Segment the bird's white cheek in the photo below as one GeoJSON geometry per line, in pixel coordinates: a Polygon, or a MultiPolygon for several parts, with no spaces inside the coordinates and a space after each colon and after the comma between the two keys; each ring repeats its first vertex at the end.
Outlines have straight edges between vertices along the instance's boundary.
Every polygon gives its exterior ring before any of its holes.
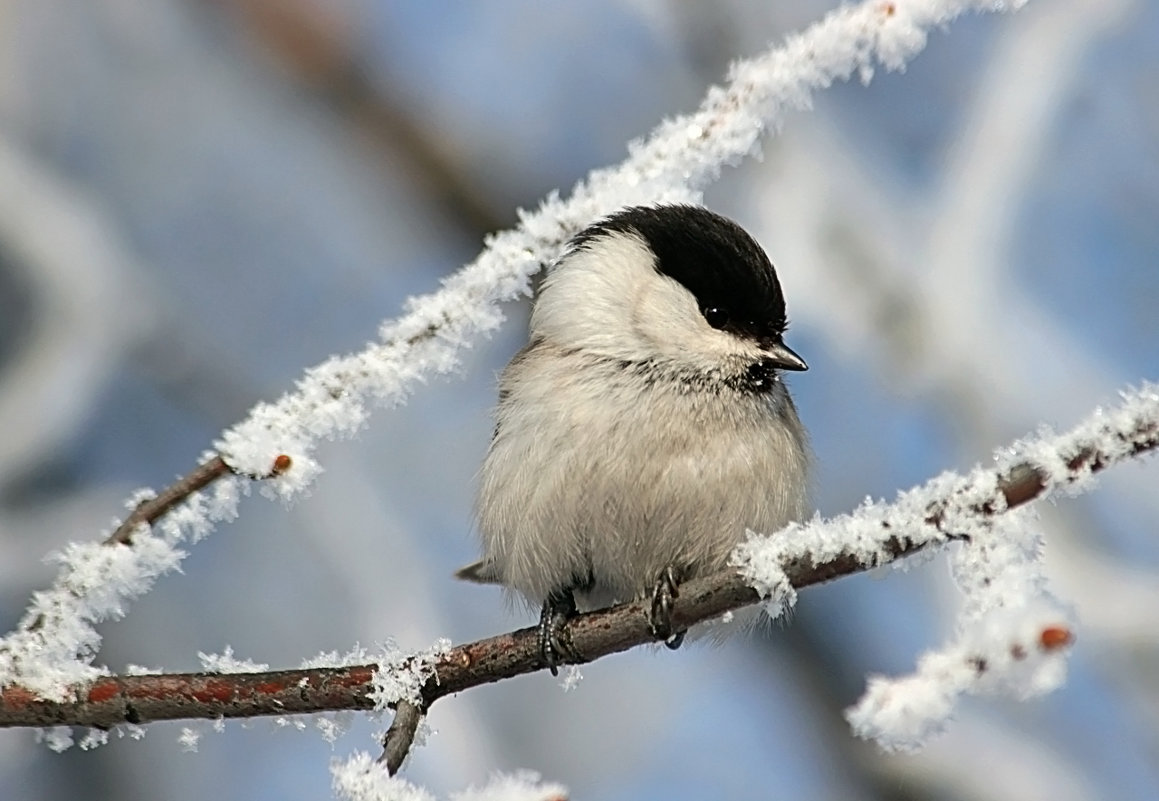
{"type": "Polygon", "coordinates": [[[633,328],[642,345],[660,354],[676,359],[687,360],[691,357],[699,362],[698,357],[710,360],[741,354],[746,350],[745,346],[730,334],[711,328],[704,319],[692,295],[675,281],[661,277],[639,294],[633,307],[632,322],[633,328]]]}

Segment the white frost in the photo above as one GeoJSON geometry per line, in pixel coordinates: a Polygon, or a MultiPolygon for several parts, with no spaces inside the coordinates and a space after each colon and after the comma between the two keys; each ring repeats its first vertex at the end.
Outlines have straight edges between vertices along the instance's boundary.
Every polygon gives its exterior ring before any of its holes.
{"type": "Polygon", "coordinates": [[[946,728],[963,693],[997,693],[1021,699],[1051,691],[1061,684],[1065,675],[1065,649],[1044,647],[1042,632],[1058,627],[1070,628],[1065,616],[1049,603],[1032,603],[1022,606],[994,612],[968,627],[957,641],[942,649],[922,655],[915,672],[902,678],[870,677],[865,695],[845,714],[857,735],[877,741],[886,750],[915,750],[946,728]]]}
{"type": "Polygon", "coordinates": [[[97,651],[101,639],[92,624],[122,617],[127,611],[127,602],[148,591],[157,577],[177,568],[184,553],[157,537],[142,532],[135,540],[134,546],[73,543],[46,557],[59,565],[58,579],[52,588],[35,593],[19,628],[0,641],[0,686],[17,682],[47,699],[61,701],[69,698],[69,686],[91,681],[109,672],[105,669],[92,666],[89,662],[97,651]]]}
{"type": "Polygon", "coordinates": [[[559,784],[542,782],[539,774],[531,771],[518,771],[512,774],[495,774],[486,785],[451,794],[450,801],[563,801],[569,797],[566,788],[559,784]]]}
{"type": "Polygon", "coordinates": [[[45,729],[42,729],[37,732],[37,740],[43,742],[52,750],[58,753],[65,751],[72,747],[73,741],[72,728],[68,726],[58,726],[45,729]]]}
{"type": "Polygon", "coordinates": [[[565,692],[569,692],[577,688],[583,678],[583,675],[580,667],[576,665],[570,665],[565,667],[563,674],[559,681],[560,686],[565,692]]]}
{"type": "Polygon", "coordinates": [[[260,672],[269,670],[269,664],[259,663],[246,659],[239,659],[234,656],[232,647],[227,645],[221,654],[210,654],[199,652],[198,656],[204,671],[218,673],[247,673],[260,672]]]}
{"type": "Polygon", "coordinates": [[[372,652],[357,643],[344,654],[340,654],[336,651],[321,652],[317,656],[303,660],[300,666],[302,669],[325,668],[339,668],[369,663],[373,658],[372,652]]]}
{"type": "MultiPolygon", "coordinates": [[[[366,752],[357,752],[346,760],[335,760],[331,765],[332,782],[337,796],[350,801],[435,801],[435,795],[401,778],[389,776],[384,765],[377,762],[366,752]]],[[[566,788],[559,784],[542,782],[538,775],[529,771],[520,771],[513,774],[496,774],[486,785],[451,794],[450,801],[565,801],[568,797],[566,788]]]]}
{"type": "Polygon", "coordinates": [[[1021,700],[1054,690],[1064,682],[1067,650],[1073,627],[1073,614],[1047,591],[1041,560],[1041,545],[1026,513],[1009,513],[969,528],[970,541],[957,545],[951,556],[952,574],[963,596],[956,639],[944,648],[924,655],[912,675],[894,679],[871,677],[865,695],[846,714],[857,735],[873,739],[888,750],[911,750],[921,747],[932,736],[945,728],[961,695],[968,693],[999,694],[1021,700]]]}
{"type": "Polygon", "coordinates": [[[991,469],[977,468],[965,476],[945,473],[916,488],[901,492],[892,504],[867,499],[854,513],[793,524],[772,536],[752,534],[733,554],[732,563],[753,587],[767,597],[777,612],[791,605],[796,595],[785,574],[785,565],[795,561],[827,562],[845,554],[871,566],[889,561],[887,544],[893,537],[903,537],[916,545],[948,542],[969,534],[977,548],[962,552],[955,560],[956,578],[979,613],[997,604],[1003,592],[1017,598],[1040,591],[1043,580],[1038,566],[1016,577],[1003,567],[1036,561],[1040,546],[1036,537],[1019,528],[1007,529],[1001,519],[1009,514],[979,515],[976,509],[988,504],[995,513],[1002,511],[1003,498],[996,488],[996,478],[1025,463],[1036,467],[1046,476],[1045,497],[1072,489],[1077,484],[1090,485],[1092,461],[1076,459],[1084,450],[1096,449],[1110,462],[1129,457],[1140,431],[1159,429],[1159,386],[1145,382],[1138,390],[1124,391],[1118,408],[1096,411],[1072,430],[1061,435],[1048,431],[1000,450],[991,469]],[[992,583],[994,576],[1023,583],[1018,587],[992,583]],[[940,526],[930,521],[932,509],[939,510],[940,526]]]}
{"type": "Polygon", "coordinates": [[[1007,511],[996,479],[1029,464],[1042,476],[1044,497],[1092,486],[1096,452],[1104,465],[1130,457],[1140,442],[1153,438],[1159,427],[1159,386],[1145,383],[1137,390],[1124,392],[1118,408],[1097,410],[1068,433],[1056,434],[1046,429],[998,453],[993,469],[976,469],[964,477],[948,473],[900,495],[892,505],[868,500],[852,514],[790,526],[772,537],[753,535],[734,552],[733,565],[765,598],[771,614],[780,615],[797,597],[784,568],[795,562],[822,564],[845,554],[866,565],[881,564],[889,558],[885,545],[891,538],[902,537],[915,544],[956,544],[951,557],[952,574],[963,597],[955,640],[942,649],[923,655],[914,674],[896,679],[871,677],[865,696],[847,713],[856,733],[891,749],[915,749],[946,726],[962,693],[999,693],[1021,699],[1048,692],[1061,684],[1065,675],[1065,657],[1073,628],[1073,613],[1048,592],[1041,559],[1042,544],[1026,511],[1007,511]]]}
{"type": "Polygon", "coordinates": [[[353,720],[353,715],[349,712],[340,712],[316,716],[314,722],[316,727],[321,734],[324,740],[332,745],[349,730],[353,720]]]}
{"type": "Polygon", "coordinates": [[[199,729],[191,727],[182,727],[178,739],[182,752],[197,753],[202,733],[199,729]]]}
{"type": "Polygon", "coordinates": [[[332,784],[337,796],[350,801],[435,801],[435,797],[426,790],[398,777],[389,776],[384,765],[377,762],[366,752],[357,752],[345,761],[335,760],[331,763],[332,784]]]}
{"type": "Polygon", "coordinates": [[[372,680],[373,689],[367,695],[374,701],[376,710],[384,710],[393,704],[404,700],[417,703],[421,701],[420,692],[423,685],[433,674],[437,659],[451,649],[451,641],[441,638],[432,647],[422,651],[411,653],[403,652],[390,642],[382,644],[380,656],[376,660],[379,666],[372,680]]]}
{"type": "Polygon", "coordinates": [[[103,729],[90,728],[78,745],[83,750],[91,750],[101,746],[107,744],[110,731],[103,729]]]}
{"type": "Polygon", "coordinates": [[[166,671],[161,668],[138,665],[130,662],[123,671],[123,675],[130,676],[161,675],[166,671]]]}

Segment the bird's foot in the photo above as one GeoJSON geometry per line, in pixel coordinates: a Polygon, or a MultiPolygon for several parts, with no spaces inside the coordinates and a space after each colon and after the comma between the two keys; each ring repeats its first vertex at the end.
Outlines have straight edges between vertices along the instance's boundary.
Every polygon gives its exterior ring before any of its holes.
{"type": "Polygon", "coordinates": [[[673,631],[671,613],[674,602],[678,595],[679,576],[675,566],[668,565],[660,574],[653,588],[651,611],[649,620],[653,636],[658,640],[662,640],[668,648],[674,650],[681,646],[687,630],[673,631]]]}
{"type": "Polygon", "coordinates": [[[551,593],[543,604],[538,629],[538,641],[540,658],[554,676],[558,675],[558,666],[564,662],[579,662],[583,660],[572,644],[567,625],[571,618],[578,614],[572,590],[566,589],[551,593]]]}

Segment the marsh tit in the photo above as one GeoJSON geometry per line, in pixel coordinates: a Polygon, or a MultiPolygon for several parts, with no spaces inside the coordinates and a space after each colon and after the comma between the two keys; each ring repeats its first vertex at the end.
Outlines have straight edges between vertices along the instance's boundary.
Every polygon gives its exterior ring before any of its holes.
{"type": "Polygon", "coordinates": [[[540,655],[554,674],[560,661],[581,661],[564,636],[566,620],[578,611],[651,596],[651,624],[654,635],[675,649],[685,633],[673,630],[669,612],[680,582],[727,568],[730,553],[750,529],[770,534],[807,513],[810,454],[806,434],[780,373],[807,369],[805,362],[784,343],[786,305],[774,267],[760,246],[738,224],[698,206],[667,205],[624,209],[580,232],[547,275],[533,304],[529,342],[502,371],[494,435],[481,470],[476,511],[484,558],[458,571],[458,578],[506,586],[540,609],[540,655]]]}

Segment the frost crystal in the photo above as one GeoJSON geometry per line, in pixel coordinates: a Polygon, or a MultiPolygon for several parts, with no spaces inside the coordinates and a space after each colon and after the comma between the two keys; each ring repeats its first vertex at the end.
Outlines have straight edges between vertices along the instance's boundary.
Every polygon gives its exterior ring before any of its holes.
{"type": "Polygon", "coordinates": [[[348,731],[352,721],[352,716],[348,711],[315,717],[315,725],[321,734],[324,740],[332,745],[343,735],[348,731]]]}
{"type": "Polygon", "coordinates": [[[384,765],[377,762],[366,752],[357,752],[345,761],[336,760],[331,763],[332,784],[337,796],[352,801],[435,801],[435,797],[427,791],[400,778],[389,776],[384,765]]]}
{"type": "Polygon", "coordinates": [[[338,668],[356,665],[365,664],[373,660],[373,656],[369,650],[356,643],[346,654],[340,654],[336,651],[322,652],[312,658],[303,660],[300,666],[302,669],[323,668],[338,668]]]}
{"type": "Polygon", "coordinates": [[[101,746],[107,744],[109,733],[107,730],[101,729],[90,728],[78,744],[82,750],[91,750],[101,746]]]}
{"type": "Polygon", "coordinates": [[[900,678],[871,677],[864,697],[846,714],[858,735],[876,740],[887,749],[915,749],[947,725],[959,697],[965,693],[998,693],[1022,699],[1057,689],[1065,677],[1065,658],[1073,627],[1073,613],[1048,591],[1041,559],[1042,543],[1026,511],[1007,511],[1005,490],[999,486],[999,477],[1028,477],[1047,496],[1092,484],[1094,469],[1124,459],[1154,440],[1159,429],[1159,387],[1145,383],[1139,390],[1123,393],[1123,403],[1114,410],[1098,410],[1069,432],[1059,435],[1047,429],[998,453],[995,469],[976,469],[964,477],[946,473],[922,486],[902,493],[892,505],[868,500],[852,514],[791,526],[772,536],[751,535],[733,554],[732,564],[764,597],[772,615],[780,614],[796,598],[786,570],[791,564],[822,565],[844,556],[869,567],[891,560],[890,545],[902,539],[912,545],[956,543],[951,555],[952,574],[963,598],[954,641],[922,656],[913,675],[900,678]]]}
{"type": "Polygon", "coordinates": [[[967,692],[1004,694],[1020,700],[1057,689],[1065,676],[1065,650],[1045,645],[1043,632],[1050,630],[1069,630],[1065,617],[1050,603],[1031,603],[989,614],[964,630],[957,641],[940,650],[922,655],[914,674],[899,678],[871,677],[865,694],[846,714],[856,734],[876,741],[886,750],[915,750],[948,725],[959,696],[967,692]]]}
{"type": "Polygon", "coordinates": [[[482,788],[473,788],[451,795],[451,801],[565,801],[568,796],[566,788],[556,783],[543,783],[539,774],[531,771],[520,771],[509,775],[497,774],[482,788]]]}
{"type": "MultiPolygon", "coordinates": [[[[345,761],[335,760],[331,765],[333,786],[338,796],[349,801],[435,801],[435,797],[429,792],[398,777],[390,777],[384,765],[377,762],[366,752],[357,752],[345,761]]],[[[485,786],[451,794],[450,801],[567,801],[567,790],[562,785],[542,782],[538,774],[528,771],[521,771],[510,775],[496,774],[485,786]]]]}
{"type": "Polygon", "coordinates": [[[130,662],[123,671],[124,675],[131,676],[158,675],[165,673],[164,669],[137,665],[130,662]]]}
{"type": "Polygon", "coordinates": [[[892,750],[909,750],[920,747],[932,735],[944,729],[960,696],[966,692],[1004,694],[1021,700],[1056,689],[1065,677],[1065,649],[1057,646],[1070,641],[1071,613],[1047,592],[1038,538],[1029,527],[1026,514],[1007,514],[970,528],[970,538],[952,557],[953,575],[964,599],[959,618],[957,639],[945,648],[922,656],[915,674],[897,679],[871,678],[865,695],[847,715],[856,733],[892,750]],[[1046,632],[1056,632],[1057,644],[1046,637],[1046,632]]]}
{"type": "Polygon", "coordinates": [[[183,727],[178,738],[179,743],[183,752],[188,752],[195,753],[198,751],[199,743],[203,733],[199,730],[191,727],[183,727]]]}
{"type": "Polygon", "coordinates": [[[559,683],[562,688],[566,693],[576,689],[582,680],[583,675],[579,666],[573,665],[568,665],[565,669],[559,683]]]}
{"type": "Polygon", "coordinates": [[[405,700],[417,703],[421,701],[421,687],[433,674],[438,658],[451,649],[451,641],[441,638],[431,648],[415,653],[406,654],[390,642],[383,644],[381,655],[377,660],[379,667],[372,680],[373,688],[367,695],[374,701],[376,709],[383,710],[400,701],[405,700]]]}
{"type": "Polygon", "coordinates": [[[58,726],[46,729],[42,729],[37,732],[37,740],[44,743],[53,751],[60,753],[72,747],[73,743],[72,729],[68,726],[58,726]]]}
{"type": "Polygon", "coordinates": [[[208,654],[199,652],[198,656],[205,671],[216,673],[245,673],[260,672],[269,670],[269,665],[248,660],[234,658],[232,647],[227,645],[222,654],[208,654]]]}
{"type": "Polygon", "coordinates": [[[156,492],[150,488],[140,488],[131,494],[124,502],[124,506],[131,511],[135,509],[141,503],[152,500],[156,497],[156,492]]]}

